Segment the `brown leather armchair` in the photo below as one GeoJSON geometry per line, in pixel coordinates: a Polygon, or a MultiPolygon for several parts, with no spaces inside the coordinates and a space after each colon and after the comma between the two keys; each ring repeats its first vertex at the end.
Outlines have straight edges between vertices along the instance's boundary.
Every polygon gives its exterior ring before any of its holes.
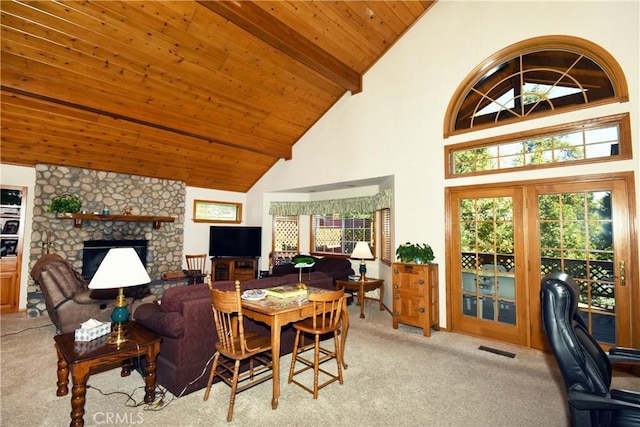
{"type": "Polygon", "coordinates": [[[89,289],[87,283],[82,276],[75,271],[69,262],[57,254],[48,254],[41,257],[31,270],[31,276],[40,287],[43,293],[48,314],[54,324],[61,333],[71,332],[80,327],[80,324],[91,318],[101,321],[109,321],[115,301],[117,290],[106,292],[89,289]]]}

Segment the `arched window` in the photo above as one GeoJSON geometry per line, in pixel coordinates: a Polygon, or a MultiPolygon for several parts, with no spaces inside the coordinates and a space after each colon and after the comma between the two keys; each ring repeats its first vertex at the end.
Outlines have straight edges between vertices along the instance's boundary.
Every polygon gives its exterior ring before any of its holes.
{"type": "Polygon", "coordinates": [[[566,36],[544,36],[523,41],[510,46],[495,54],[473,70],[458,88],[447,109],[444,133],[445,138],[451,135],[557,113],[607,103],[628,101],[628,91],[622,70],[614,58],[604,49],[584,39],[566,36]]]}

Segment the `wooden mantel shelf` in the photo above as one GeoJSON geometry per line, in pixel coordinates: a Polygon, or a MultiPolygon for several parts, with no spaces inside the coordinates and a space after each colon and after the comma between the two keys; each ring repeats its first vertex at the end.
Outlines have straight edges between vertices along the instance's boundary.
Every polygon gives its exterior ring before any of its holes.
{"type": "Polygon", "coordinates": [[[82,220],[99,221],[116,221],[139,222],[153,222],[153,228],[158,230],[163,222],[175,222],[175,217],[155,216],[123,215],[112,215],[90,214],[75,213],[71,214],[62,214],[58,213],[55,218],[62,219],[74,219],[74,228],[82,228],[82,220]]]}

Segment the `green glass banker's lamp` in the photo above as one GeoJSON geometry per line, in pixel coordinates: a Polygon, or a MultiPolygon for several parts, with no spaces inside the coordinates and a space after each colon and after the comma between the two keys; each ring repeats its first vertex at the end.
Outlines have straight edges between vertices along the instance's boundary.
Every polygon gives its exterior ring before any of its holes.
{"type": "Polygon", "coordinates": [[[315,264],[315,260],[312,258],[306,258],[295,258],[295,268],[299,269],[299,279],[298,284],[295,286],[300,289],[307,289],[307,285],[302,282],[302,268],[312,268],[315,264]]]}
{"type": "Polygon", "coordinates": [[[124,325],[129,316],[126,299],[124,295],[123,288],[145,284],[151,281],[138,255],[134,249],[130,247],[124,248],[113,248],[109,250],[89,284],[89,289],[108,289],[119,288],[118,295],[114,309],[111,315],[111,319],[114,325],[111,334],[106,343],[112,345],[119,345],[127,341],[129,337],[124,325]]]}

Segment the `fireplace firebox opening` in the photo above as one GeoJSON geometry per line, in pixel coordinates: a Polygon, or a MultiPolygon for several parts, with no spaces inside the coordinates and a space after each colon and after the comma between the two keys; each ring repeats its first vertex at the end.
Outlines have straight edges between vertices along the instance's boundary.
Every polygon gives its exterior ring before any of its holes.
{"type": "Polygon", "coordinates": [[[131,247],[135,250],[144,266],[147,267],[147,260],[148,240],[143,239],[141,240],[92,240],[84,241],[82,270],[82,275],[88,282],[93,277],[102,261],[111,248],[131,247]]]}

